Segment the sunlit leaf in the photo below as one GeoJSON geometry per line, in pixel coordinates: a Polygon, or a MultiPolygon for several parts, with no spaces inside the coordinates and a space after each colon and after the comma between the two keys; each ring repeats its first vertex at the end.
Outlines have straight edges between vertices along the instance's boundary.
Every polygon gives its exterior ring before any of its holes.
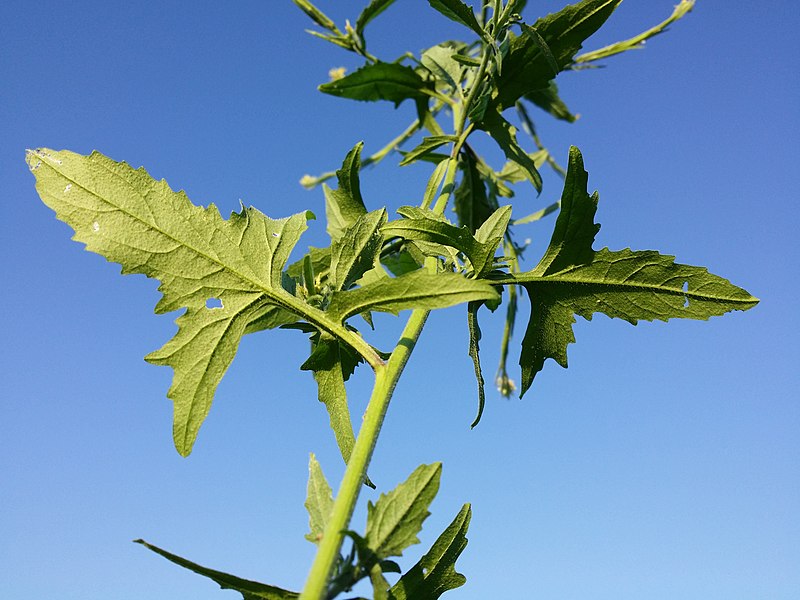
{"type": "Polygon", "coordinates": [[[319,90],[328,94],[355,100],[368,101],[386,100],[398,104],[407,99],[422,98],[426,97],[425,91],[430,85],[411,68],[395,63],[378,62],[367,65],[340,79],[320,85],[319,90]]]}

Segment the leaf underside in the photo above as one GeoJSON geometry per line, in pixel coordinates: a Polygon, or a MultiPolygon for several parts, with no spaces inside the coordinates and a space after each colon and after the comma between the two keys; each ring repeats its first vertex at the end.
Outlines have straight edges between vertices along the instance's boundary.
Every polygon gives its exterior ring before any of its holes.
{"type": "Polygon", "coordinates": [[[562,367],[567,367],[567,345],[575,341],[572,329],[576,314],[588,320],[597,312],[635,324],[640,320],[667,320],[673,318],[707,319],[734,310],[748,310],[759,301],[742,289],[702,268],[674,263],[674,257],[651,251],[591,249],[599,225],[593,223],[599,196],[587,194],[588,179],[580,152],[574,146],[570,152],[569,166],[561,202],[561,209],[549,247],[537,267],[528,272],[497,278],[504,283],[514,283],[524,286],[531,300],[531,315],[523,341],[520,362],[522,369],[521,395],[525,393],[547,358],[554,358],[562,367]]]}

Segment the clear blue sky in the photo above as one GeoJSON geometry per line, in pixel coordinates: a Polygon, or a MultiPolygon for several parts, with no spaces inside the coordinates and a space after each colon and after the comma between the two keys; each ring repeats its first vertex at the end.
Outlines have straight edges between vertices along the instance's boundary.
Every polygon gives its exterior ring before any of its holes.
{"type": "MultiPolygon", "coordinates": [[[[446,599],[537,598],[552,600],[797,599],[800,595],[800,410],[798,387],[798,140],[797,5],[783,0],[759,4],[700,0],[694,12],[643,50],[609,61],[609,68],[560,76],[562,95],[582,118],[572,126],[537,117],[545,143],[565,162],[569,144],[582,148],[592,187],[600,190],[598,246],[660,250],[729,278],[763,300],[756,309],[711,320],[631,325],[601,317],[578,323],[568,371],[549,361],[525,399],[502,400],[491,388],[482,424],[470,431],[476,404],[463,310],[434,315],[394,401],[369,474],[386,491],[423,462],[444,461],[443,481],[420,545],[405,552],[411,565],[466,501],[474,503],[469,546],[457,565],[469,582],[446,599]]],[[[358,65],[348,54],[303,33],[309,22],[290,2],[9,2],[0,6],[0,132],[2,280],[6,282],[2,320],[0,426],[0,598],[107,600],[239,597],[130,543],[138,536],[212,567],[295,589],[301,587],[315,547],[303,539],[308,521],[303,507],[309,451],[317,454],[330,480],[339,481],[343,468],[310,375],[296,370],[307,354],[307,341],[289,331],[266,332],[246,339],[222,384],[192,456],[183,460],[171,446],[170,370],[147,365],[141,358],[172,336],[174,315],[155,316],[156,282],[120,276],[118,267],[70,242],[70,231],[38,200],[23,149],[44,146],[87,153],[94,149],[147,170],[199,203],[215,202],[224,213],[237,208],[240,199],[277,218],[309,208],[323,215],[322,191],[307,192],[296,183],[303,174],[329,170],[361,139],[372,152],[414,117],[411,106],[354,104],[315,92],[331,67],[358,65]]],[[[420,1],[400,0],[367,31],[371,51],[388,59],[464,33],[420,1]]],[[[394,158],[363,175],[364,196],[372,207],[416,202],[426,175],[423,165],[396,170],[394,158]]],[[[670,14],[672,1],[625,2],[587,50],[637,33],[670,14]]],[[[484,364],[489,380],[497,360],[499,321],[484,320],[484,364]]],[[[541,197],[521,191],[519,216],[558,198],[558,184],[550,178],[541,197]]],[[[319,1],[339,23],[356,16],[366,0],[319,1]]],[[[369,381],[366,372],[352,383],[351,402],[357,415],[365,404],[369,381]]],[[[325,244],[324,226],[317,221],[300,244],[325,244]]],[[[556,9],[560,3],[530,1],[527,17],[556,9]]],[[[535,244],[547,241],[552,221],[529,230],[535,244]]],[[[363,510],[353,524],[363,529],[363,510]]]]}

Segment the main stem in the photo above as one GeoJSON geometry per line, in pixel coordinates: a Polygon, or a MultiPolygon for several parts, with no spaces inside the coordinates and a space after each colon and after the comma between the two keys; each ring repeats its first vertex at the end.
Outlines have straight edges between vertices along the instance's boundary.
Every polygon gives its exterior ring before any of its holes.
{"type": "MultiPolygon", "coordinates": [[[[375,381],[372,393],[330,515],[303,590],[299,600],[324,600],[328,581],[340,552],[341,546],[366,476],[376,443],[394,391],[428,318],[429,310],[418,309],[413,311],[387,364],[373,364],[375,381]]],[[[442,215],[453,190],[457,171],[459,151],[473,127],[466,125],[466,115],[476,95],[478,84],[482,79],[488,63],[488,55],[484,54],[473,89],[461,107],[454,106],[455,134],[458,138],[448,159],[448,164],[440,195],[434,207],[434,211],[442,215]]],[[[425,266],[430,270],[436,270],[436,259],[428,259],[425,266]]]]}

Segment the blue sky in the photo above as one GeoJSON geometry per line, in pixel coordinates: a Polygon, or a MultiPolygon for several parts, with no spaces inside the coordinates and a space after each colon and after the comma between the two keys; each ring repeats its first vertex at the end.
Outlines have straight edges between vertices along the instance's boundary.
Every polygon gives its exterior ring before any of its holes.
{"type": "MultiPolygon", "coordinates": [[[[563,163],[570,143],[582,148],[592,188],[600,191],[598,247],[656,249],[729,278],[763,300],[757,308],[704,322],[643,323],[636,327],[600,316],[576,325],[568,371],[549,361],[525,399],[503,400],[490,388],[483,422],[470,431],[476,404],[463,310],[434,314],[394,400],[369,474],[386,492],[422,462],[444,461],[442,486],[419,545],[405,552],[411,566],[466,501],[474,504],[468,547],[458,564],[469,583],[446,598],[639,599],[796,599],[800,584],[800,405],[797,392],[798,214],[795,177],[798,157],[797,7],[786,0],[759,4],[700,1],[692,14],[641,50],[610,60],[606,69],[564,74],[558,80],[564,99],[582,118],[573,126],[536,115],[542,138],[563,163]]],[[[275,218],[308,209],[324,215],[321,191],[306,192],[296,183],[302,175],[334,169],[357,140],[373,152],[414,117],[411,106],[355,104],[315,92],[331,67],[359,65],[351,56],[304,33],[310,22],[291,2],[184,3],[12,2],[0,6],[0,150],[4,299],[0,447],[0,598],[102,599],[237,598],[129,542],[138,536],[209,566],[294,589],[301,587],[315,548],[303,539],[308,520],[303,507],[309,451],[316,453],[332,483],[344,471],[310,375],[297,370],[309,351],[305,338],[283,330],[247,338],[225,378],[192,456],[183,460],[171,446],[170,370],[147,365],[141,358],[172,336],[174,315],[155,316],[156,282],[119,275],[119,268],[70,241],[70,231],[38,200],[23,149],[42,146],[87,153],[94,149],[147,170],[199,203],[215,202],[225,214],[245,201],[275,218]]],[[[400,0],[367,30],[371,51],[388,59],[465,33],[420,2],[400,0]]],[[[364,195],[370,207],[415,203],[428,173],[423,165],[397,169],[392,158],[363,174],[364,195]]],[[[669,15],[672,2],[625,2],[587,50],[637,33],[669,15]]],[[[541,196],[520,190],[515,216],[527,214],[558,198],[558,182],[550,177],[541,196]]],[[[497,360],[500,320],[484,319],[483,365],[490,380],[497,360]]],[[[319,2],[338,23],[357,16],[365,1],[319,2]]],[[[354,414],[363,410],[370,382],[366,371],[355,378],[349,391],[354,414]]],[[[538,248],[549,238],[552,219],[526,232],[538,248]]],[[[299,246],[325,244],[324,224],[316,222],[299,246]]],[[[526,17],[555,10],[559,3],[530,1],[526,17]]],[[[363,529],[363,505],[352,525],[363,529]]]]}

